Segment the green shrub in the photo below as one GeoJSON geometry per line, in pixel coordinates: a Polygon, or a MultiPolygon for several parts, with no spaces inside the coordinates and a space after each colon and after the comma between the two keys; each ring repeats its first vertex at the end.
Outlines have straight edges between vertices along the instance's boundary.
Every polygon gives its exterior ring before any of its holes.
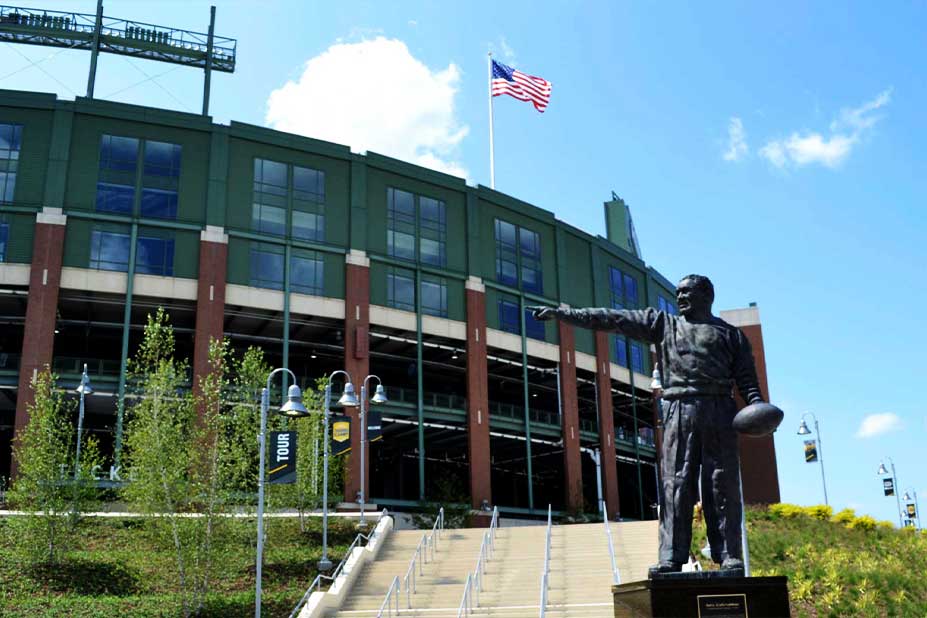
{"type": "Polygon", "coordinates": [[[894,529],[894,523],[886,520],[879,520],[876,525],[879,529],[890,530],[894,529]]]}
{"type": "Polygon", "coordinates": [[[833,516],[832,521],[846,525],[853,521],[856,517],[855,510],[847,508],[840,511],[833,516]]]}
{"type": "Polygon", "coordinates": [[[804,513],[810,517],[822,521],[826,521],[830,520],[833,514],[833,510],[832,507],[825,505],[813,505],[815,506],[804,507],[804,513]]]}
{"type": "Polygon", "coordinates": [[[876,520],[872,517],[868,515],[864,515],[855,518],[845,525],[849,529],[867,531],[871,531],[875,529],[876,525],[876,520]]]}

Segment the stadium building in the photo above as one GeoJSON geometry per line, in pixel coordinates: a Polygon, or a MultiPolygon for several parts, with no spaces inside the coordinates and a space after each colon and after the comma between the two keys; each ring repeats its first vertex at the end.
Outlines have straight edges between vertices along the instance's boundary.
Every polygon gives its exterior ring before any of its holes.
{"type": "MultiPolygon", "coordinates": [[[[608,238],[597,237],[556,219],[552,213],[483,186],[373,153],[353,154],[348,147],[241,123],[213,124],[211,117],[89,99],[61,100],[47,93],[0,91],[0,473],[16,469],[10,453],[13,433],[27,422],[32,376],[47,364],[58,374],[61,387],[73,389],[86,362],[96,392],[88,398],[86,423],[112,458],[120,444],[126,361],[139,344],[147,314],[165,306],[178,336],[178,353],[192,359],[192,379],[205,371],[209,338],[227,337],[237,350],[260,345],[272,366],[289,366],[305,386],[337,369],[347,369],[356,385],[369,373],[381,377],[391,401],[381,407],[383,438],[369,445],[368,502],[407,507],[435,498],[468,500],[475,509],[493,504],[511,513],[597,509],[596,450],[602,455],[602,490],[610,517],[654,518],[656,497],[655,406],[651,391],[652,351],[641,342],[531,319],[526,304],[674,309],[674,285],[641,259],[627,206],[615,196],[605,204],[608,238]]],[[[747,501],[779,501],[772,438],[743,443],[747,501]]],[[[751,337],[765,391],[765,363],[756,308],[725,314],[751,337]]],[[[360,484],[359,457],[350,458],[343,496],[353,501],[360,484]]],[[[352,452],[359,450],[360,432],[352,423],[352,452]]]]}

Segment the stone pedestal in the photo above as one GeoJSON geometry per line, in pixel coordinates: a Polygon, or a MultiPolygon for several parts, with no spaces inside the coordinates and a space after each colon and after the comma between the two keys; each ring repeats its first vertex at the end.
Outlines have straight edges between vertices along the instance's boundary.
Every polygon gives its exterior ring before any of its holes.
{"type": "Polygon", "coordinates": [[[785,618],[790,616],[790,610],[786,577],[717,577],[711,571],[695,574],[681,574],[612,586],[615,618],[785,618]]]}

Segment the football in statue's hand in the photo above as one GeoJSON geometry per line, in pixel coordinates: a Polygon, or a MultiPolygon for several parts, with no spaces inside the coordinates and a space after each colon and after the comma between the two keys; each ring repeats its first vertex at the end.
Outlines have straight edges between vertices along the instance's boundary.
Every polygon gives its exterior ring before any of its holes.
{"type": "Polygon", "coordinates": [[[762,437],[772,434],[783,420],[784,412],[779,408],[771,404],[762,402],[749,405],[740,410],[733,419],[733,427],[739,433],[753,437],[762,437]]]}

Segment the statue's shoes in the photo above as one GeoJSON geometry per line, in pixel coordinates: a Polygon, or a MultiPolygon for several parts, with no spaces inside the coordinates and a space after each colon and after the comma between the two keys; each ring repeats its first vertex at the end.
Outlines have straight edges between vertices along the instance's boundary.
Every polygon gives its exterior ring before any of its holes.
{"type": "Polygon", "coordinates": [[[742,560],[735,558],[726,558],[720,566],[720,570],[733,575],[738,573],[742,574],[744,571],[744,564],[742,560]]]}
{"type": "Polygon", "coordinates": [[[649,572],[650,577],[664,573],[670,573],[681,572],[682,568],[682,563],[667,561],[662,561],[657,564],[650,567],[649,572]]]}

